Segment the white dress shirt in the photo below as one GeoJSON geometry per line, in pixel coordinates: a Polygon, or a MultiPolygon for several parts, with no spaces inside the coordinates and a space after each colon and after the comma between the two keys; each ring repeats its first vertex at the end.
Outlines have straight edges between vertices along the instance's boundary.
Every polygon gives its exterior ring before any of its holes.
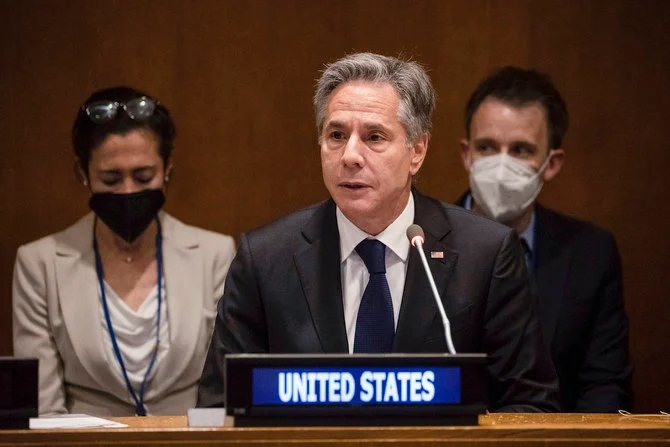
{"type": "MultiPolygon", "coordinates": [[[[156,345],[156,321],[158,302],[158,287],[154,287],[136,311],[130,308],[104,280],[105,292],[112,325],[129,379],[139,398],[140,388],[148,367],[156,345]]],[[[147,382],[155,375],[159,365],[167,353],[170,345],[167,312],[166,291],[163,280],[160,323],[160,343],[158,353],[147,382]]],[[[125,385],[122,370],[115,354],[101,303],[100,308],[101,323],[109,367],[113,370],[125,385]]],[[[132,399],[129,394],[123,399],[132,399]]]]}
{"type": "Polygon", "coordinates": [[[336,213],[340,240],[342,296],[349,351],[353,353],[355,337],[357,316],[362,297],[369,280],[369,273],[363,261],[355,250],[356,246],[363,240],[367,238],[380,240],[386,246],[385,253],[386,276],[392,299],[394,318],[394,326],[397,326],[398,319],[405,282],[410,244],[406,234],[407,227],[413,223],[415,210],[413,197],[410,193],[408,202],[402,213],[384,230],[376,236],[369,235],[361,230],[345,217],[338,206],[336,213]]]}

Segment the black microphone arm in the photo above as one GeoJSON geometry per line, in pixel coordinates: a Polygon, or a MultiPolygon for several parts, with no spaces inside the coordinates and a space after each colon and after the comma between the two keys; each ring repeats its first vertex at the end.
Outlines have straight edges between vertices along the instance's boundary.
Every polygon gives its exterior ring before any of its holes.
{"type": "Polygon", "coordinates": [[[445,334],[445,340],[450,354],[455,355],[456,351],[453,344],[450,328],[450,323],[448,319],[434,281],[432,273],[430,269],[423,249],[423,245],[425,238],[423,229],[418,224],[412,224],[407,229],[407,236],[412,246],[416,247],[422,261],[426,275],[433,293],[434,299],[436,303],[443,323],[445,334]]]}

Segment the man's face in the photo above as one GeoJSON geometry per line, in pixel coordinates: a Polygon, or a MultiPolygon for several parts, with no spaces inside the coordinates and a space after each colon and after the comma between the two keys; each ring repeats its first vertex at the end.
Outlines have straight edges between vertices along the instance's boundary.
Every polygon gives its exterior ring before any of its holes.
{"type": "Polygon", "coordinates": [[[345,216],[361,230],[374,235],[384,230],[403,210],[409,198],[412,176],[417,173],[423,162],[427,149],[428,135],[423,135],[409,148],[407,144],[405,128],[398,118],[399,95],[389,83],[375,83],[367,81],[352,81],[339,86],[330,96],[320,138],[322,169],[324,182],[332,197],[345,216]]]}
{"type": "MultiPolygon", "coordinates": [[[[482,102],[473,115],[470,127],[470,138],[461,141],[461,154],[464,165],[468,172],[474,162],[480,158],[497,154],[504,153],[521,161],[537,171],[549,154],[549,137],[546,111],[540,102],[519,106],[502,101],[495,98],[487,98],[482,102]]],[[[542,174],[542,179],[546,182],[552,179],[561,169],[564,154],[562,149],[557,149],[552,152],[552,159],[542,174]]]]}

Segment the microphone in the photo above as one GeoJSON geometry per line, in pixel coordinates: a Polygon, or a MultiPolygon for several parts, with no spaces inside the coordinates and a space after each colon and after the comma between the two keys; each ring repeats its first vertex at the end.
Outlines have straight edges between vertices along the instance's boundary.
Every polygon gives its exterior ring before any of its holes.
{"type": "Polygon", "coordinates": [[[455,355],[456,353],[453,343],[450,330],[450,324],[445,312],[444,308],[435,284],[433,276],[431,272],[423,250],[423,244],[425,241],[424,231],[418,224],[412,224],[407,229],[406,234],[412,246],[416,247],[422,261],[426,275],[432,290],[434,298],[438,308],[443,324],[445,332],[445,340],[450,354],[455,355]]]}

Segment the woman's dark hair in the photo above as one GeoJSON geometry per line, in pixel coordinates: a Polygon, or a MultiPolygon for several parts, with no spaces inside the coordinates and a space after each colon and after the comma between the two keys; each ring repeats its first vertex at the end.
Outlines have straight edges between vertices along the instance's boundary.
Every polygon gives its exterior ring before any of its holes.
{"type": "Polygon", "coordinates": [[[126,86],[121,86],[100,90],[93,93],[79,110],[72,129],[72,141],[74,152],[85,175],[88,176],[88,168],[92,151],[101,144],[106,137],[112,134],[124,135],[135,129],[148,129],[154,134],[158,141],[159,154],[166,166],[170,159],[173,148],[173,143],[176,131],[174,123],[167,109],[148,94],[126,86]],[[143,96],[151,98],[158,104],[150,117],[140,120],[133,119],[120,107],[113,119],[102,124],[97,124],[92,121],[85,110],[86,105],[96,101],[104,101],[124,103],[143,96]]]}

